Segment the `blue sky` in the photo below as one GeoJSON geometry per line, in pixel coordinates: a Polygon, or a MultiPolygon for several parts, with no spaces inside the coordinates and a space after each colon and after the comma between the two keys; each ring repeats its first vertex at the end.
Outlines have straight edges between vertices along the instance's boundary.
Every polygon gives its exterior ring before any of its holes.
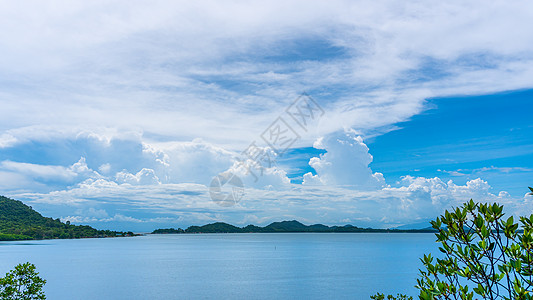
{"type": "Polygon", "coordinates": [[[388,178],[398,178],[407,174],[415,176],[437,176],[463,183],[468,180],[480,177],[490,181],[494,189],[500,189],[519,195],[525,191],[524,187],[530,185],[533,168],[533,128],[531,120],[531,110],[533,106],[533,90],[521,90],[480,96],[428,99],[427,110],[406,122],[397,124],[399,129],[371,139],[367,141],[374,157],[372,168],[379,170],[388,178]]]}
{"type": "Polygon", "coordinates": [[[503,203],[511,214],[532,213],[532,199],[525,194],[533,171],[531,114],[533,91],[533,6],[528,3],[491,2],[377,3],[371,1],[272,1],[261,3],[229,1],[128,3],[43,1],[29,8],[17,3],[6,3],[0,12],[0,106],[0,194],[23,200],[45,215],[101,228],[149,231],[159,227],[181,227],[218,221],[242,225],[294,219],[307,223],[350,224],[361,226],[390,227],[425,221],[468,199],[503,203]],[[228,171],[244,182],[244,198],[232,207],[221,206],[210,199],[209,184],[215,175],[228,171]],[[280,157],[263,137],[276,125],[289,126],[297,137],[280,157]],[[304,91],[316,101],[315,114],[303,128],[287,112],[306,101],[299,97],[304,91]],[[242,154],[252,144],[276,162],[260,169],[258,162],[242,154]]]}

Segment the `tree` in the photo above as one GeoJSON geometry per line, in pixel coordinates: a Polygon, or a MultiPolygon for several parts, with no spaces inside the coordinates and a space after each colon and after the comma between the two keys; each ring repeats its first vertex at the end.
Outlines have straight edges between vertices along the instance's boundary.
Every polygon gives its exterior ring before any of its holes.
{"type": "MultiPolygon", "coordinates": [[[[424,300],[439,299],[533,299],[533,215],[520,217],[519,223],[514,222],[513,215],[505,219],[502,206],[497,204],[479,204],[471,200],[458,208],[447,211],[430,224],[436,231],[437,240],[440,244],[438,256],[424,255],[421,259],[424,267],[420,271],[420,276],[415,287],[420,291],[419,298],[424,300]]],[[[371,299],[385,299],[384,295],[377,293],[371,299]]],[[[389,295],[387,299],[401,299],[389,295]]],[[[528,195],[533,195],[533,188],[529,187],[531,191],[528,195]]]]}
{"type": "Polygon", "coordinates": [[[0,299],[11,300],[38,300],[47,299],[42,289],[46,282],[47,281],[38,276],[35,265],[28,262],[26,263],[17,265],[14,270],[9,271],[6,276],[0,279],[0,299]]]}
{"type": "Polygon", "coordinates": [[[438,230],[437,237],[437,242],[441,243],[440,251],[443,257],[434,259],[431,255],[425,255],[421,260],[426,269],[420,271],[421,277],[417,281],[421,299],[472,299],[481,297],[485,299],[533,299],[533,277],[533,215],[526,217],[520,217],[521,229],[512,216],[504,219],[503,206],[496,204],[478,204],[471,200],[451,212],[447,211],[442,216],[431,222],[434,229],[438,230]]]}

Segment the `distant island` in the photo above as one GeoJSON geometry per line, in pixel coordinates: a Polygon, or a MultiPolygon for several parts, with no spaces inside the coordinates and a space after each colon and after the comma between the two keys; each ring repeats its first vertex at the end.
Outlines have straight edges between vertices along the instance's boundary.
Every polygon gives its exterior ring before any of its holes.
{"type": "Polygon", "coordinates": [[[179,228],[157,229],[152,232],[152,234],[184,234],[207,233],[280,233],[323,232],[333,232],[344,233],[348,232],[357,233],[367,233],[371,232],[382,233],[433,233],[436,231],[432,228],[420,229],[384,229],[362,228],[351,225],[339,226],[328,226],[321,224],[305,225],[295,220],[289,221],[275,222],[263,227],[252,225],[248,225],[244,227],[239,227],[229,224],[221,222],[217,222],[201,226],[191,226],[186,229],[179,228]]]}
{"type": "Polygon", "coordinates": [[[0,241],[29,240],[54,239],[100,238],[107,237],[132,236],[136,234],[129,232],[124,232],[105,230],[98,230],[89,226],[81,225],[71,225],[70,222],[63,223],[58,219],[43,217],[42,215],[20,201],[14,200],[6,197],[0,196],[0,241]]]}
{"type": "MultiPolygon", "coordinates": [[[[73,225],[68,222],[64,223],[57,219],[44,217],[39,213],[20,201],[0,196],[0,241],[59,239],[98,238],[132,236],[137,235],[132,232],[125,232],[106,230],[98,230],[88,225],[73,225]]],[[[328,226],[321,224],[305,225],[295,220],[272,223],[264,227],[253,225],[248,225],[244,227],[239,227],[222,222],[218,222],[201,226],[191,226],[186,229],[177,228],[159,229],[154,230],[151,234],[186,234],[209,233],[266,233],[329,232],[357,232],[361,233],[368,232],[391,233],[426,233],[435,232],[433,228],[419,229],[384,229],[362,228],[353,225],[337,226],[328,226]]]]}

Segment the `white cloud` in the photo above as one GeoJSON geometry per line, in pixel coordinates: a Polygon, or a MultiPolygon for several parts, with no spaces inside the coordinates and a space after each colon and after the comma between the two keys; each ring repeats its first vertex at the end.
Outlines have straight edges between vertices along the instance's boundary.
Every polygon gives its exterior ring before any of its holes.
{"type": "Polygon", "coordinates": [[[440,169],[437,171],[447,173],[453,176],[466,176],[471,174],[475,175],[476,174],[480,174],[492,172],[499,173],[509,174],[510,173],[525,172],[529,172],[533,171],[532,169],[521,167],[499,167],[492,166],[488,167],[485,167],[473,169],[458,169],[453,171],[441,170],[440,169]]]}
{"type": "MultiPolygon", "coordinates": [[[[93,130],[97,127],[142,131],[174,140],[190,140],[200,137],[209,142],[234,149],[245,147],[303,90],[312,90],[327,110],[318,130],[318,135],[326,135],[346,127],[358,128],[364,132],[403,121],[423,110],[424,99],[449,95],[486,93],[531,87],[533,83],[533,41],[529,30],[533,16],[533,7],[525,3],[492,2],[396,3],[381,4],[374,1],[334,1],[327,4],[305,1],[270,1],[266,3],[219,2],[209,1],[200,5],[184,2],[174,3],[161,1],[148,5],[141,3],[75,3],[63,4],[37,3],[30,10],[15,3],[4,6],[0,25],[5,29],[0,35],[2,54],[0,66],[9,80],[2,88],[0,117],[1,147],[7,147],[22,139],[15,131],[19,128],[34,128],[37,136],[74,127],[93,130]]],[[[308,143],[315,137],[309,136],[302,140],[302,144],[308,143]]]]}
{"type": "Polygon", "coordinates": [[[151,146],[150,154],[158,153],[160,157],[154,156],[155,160],[160,163],[157,174],[161,179],[165,178],[164,182],[173,183],[179,183],[183,182],[198,183],[206,185],[210,182],[213,177],[229,168],[233,164],[235,153],[206,142],[200,139],[197,139],[191,142],[177,142],[161,144],[151,146]]]}
{"type": "Polygon", "coordinates": [[[88,168],[84,157],[80,157],[79,161],[68,167],[53,165],[44,165],[10,161],[8,160],[0,163],[0,170],[14,173],[25,176],[30,180],[43,181],[41,182],[54,181],[58,181],[68,183],[72,183],[76,181],[82,181],[88,178],[97,178],[101,176],[98,173],[88,168]]]}
{"type": "Polygon", "coordinates": [[[310,173],[305,174],[303,184],[307,185],[314,184],[323,184],[337,186],[344,186],[349,188],[362,189],[375,189],[381,186],[385,183],[382,173],[373,173],[369,166],[373,159],[366,144],[363,141],[362,137],[357,135],[355,131],[351,130],[344,130],[346,131],[333,134],[317,140],[314,144],[321,149],[325,149],[327,152],[319,157],[312,157],[308,164],[315,169],[318,174],[314,176],[310,173]]]}
{"type": "Polygon", "coordinates": [[[101,173],[105,174],[109,173],[111,169],[111,165],[108,163],[104,163],[106,164],[102,164],[98,169],[101,173]]]}
{"type": "Polygon", "coordinates": [[[14,162],[10,161],[3,161],[0,166],[4,170],[26,175],[33,178],[54,180],[55,179],[70,181],[74,179],[78,175],[71,169],[60,166],[39,165],[35,164],[14,162]]]}
{"type": "Polygon", "coordinates": [[[269,147],[262,147],[256,146],[246,150],[234,159],[234,164],[226,171],[238,176],[243,182],[244,186],[261,189],[282,189],[290,187],[290,180],[287,176],[287,172],[275,164],[278,158],[278,154],[269,147]]]}
{"type": "Polygon", "coordinates": [[[135,185],[147,185],[160,184],[159,179],[155,173],[152,169],[144,168],[138,172],[134,175],[124,170],[124,171],[119,172],[115,175],[116,181],[118,184],[125,183],[135,185]]]}
{"type": "MultiPolygon", "coordinates": [[[[102,175],[92,170],[86,162],[94,161],[92,157],[82,158],[68,167],[6,162],[1,164],[0,179],[3,172],[9,172],[11,178],[54,178],[65,181],[64,185],[37,191],[34,181],[21,180],[10,187],[8,195],[25,201],[36,207],[53,208],[53,215],[75,223],[102,224],[124,228],[129,224],[137,224],[134,228],[149,230],[156,224],[186,226],[205,222],[222,221],[238,224],[255,221],[264,223],[288,219],[296,219],[310,223],[340,224],[342,220],[350,220],[358,226],[389,227],[434,218],[444,210],[470,199],[489,202],[496,201],[505,204],[513,214],[527,210],[527,201],[518,205],[507,192],[492,193],[490,184],[480,178],[467,181],[465,185],[458,185],[452,181],[444,182],[439,177],[431,178],[406,176],[394,186],[384,185],[385,179],[381,173],[372,171],[369,166],[372,160],[369,150],[361,138],[351,129],[319,138],[318,143],[314,143],[327,152],[310,160],[310,165],[315,168],[317,175],[304,174],[304,184],[291,184],[285,170],[275,165],[264,168],[262,177],[259,169],[254,169],[257,179],[237,162],[235,154],[200,140],[191,142],[150,145],[139,141],[130,141],[125,146],[112,139],[108,141],[101,139],[78,139],[78,141],[92,141],[91,148],[104,143],[110,157],[115,157],[114,151],[121,152],[123,161],[132,163],[127,170],[113,172],[114,166],[109,166],[109,175],[102,175]],[[208,187],[211,178],[223,171],[230,171],[242,178],[245,188],[244,199],[235,206],[229,208],[219,206],[209,198],[208,187]],[[184,170],[194,170],[187,175],[184,170]],[[194,172],[195,166],[202,172],[194,172]]],[[[92,165],[101,167],[106,158],[100,157],[92,165]]]]}
{"type": "Polygon", "coordinates": [[[5,133],[1,135],[0,136],[0,149],[9,147],[13,145],[17,142],[17,139],[13,136],[10,134],[5,133]]]}
{"type": "Polygon", "coordinates": [[[480,179],[472,180],[463,185],[457,185],[451,181],[446,183],[437,178],[405,177],[402,185],[369,191],[361,191],[340,187],[322,186],[310,187],[295,185],[283,190],[269,190],[246,187],[245,196],[235,207],[220,207],[209,198],[206,186],[187,184],[132,185],[111,183],[100,180],[81,184],[73,189],[45,194],[30,193],[18,195],[35,207],[47,203],[56,205],[56,212],[63,211],[63,219],[78,223],[98,224],[118,221],[125,224],[144,223],[139,228],[146,231],[153,230],[155,226],[179,226],[183,227],[217,221],[222,221],[240,225],[251,223],[263,225],[274,221],[294,219],[309,223],[343,224],[348,219],[353,225],[379,227],[384,228],[432,219],[444,211],[471,199],[482,202],[498,202],[505,205],[508,214],[521,214],[532,209],[527,203],[510,197],[503,191],[497,194],[490,193],[490,185],[480,179]],[[129,214],[135,214],[130,219],[121,211],[126,207],[129,214]],[[92,210],[85,207],[99,207],[92,210]]]}
{"type": "Polygon", "coordinates": [[[310,172],[307,173],[303,175],[303,180],[302,184],[305,185],[313,186],[316,185],[323,185],[325,184],[318,175],[314,175],[310,172]]]}
{"type": "Polygon", "coordinates": [[[74,137],[60,138],[55,138],[48,142],[40,141],[45,147],[35,147],[29,142],[20,143],[11,149],[27,153],[31,157],[42,156],[55,163],[73,162],[68,158],[77,157],[78,161],[68,166],[56,165],[46,165],[38,163],[15,162],[10,160],[0,161],[0,171],[18,174],[27,177],[29,181],[22,181],[7,188],[7,190],[13,190],[19,188],[31,188],[34,182],[48,182],[53,181],[62,188],[81,182],[89,178],[97,179],[104,178],[121,183],[139,184],[170,183],[180,183],[187,182],[207,185],[213,177],[231,167],[234,163],[236,155],[232,152],[197,139],[191,142],[174,142],[150,144],[141,141],[140,137],[135,134],[128,134],[115,137],[93,132],[85,132],[74,137]],[[88,156],[79,158],[78,154],[82,154],[88,156]]]}
{"type": "MultiPolygon", "coordinates": [[[[508,203],[510,196],[503,191],[493,195],[487,182],[477,178],[460,185],[437,178],[405,177],[398,186],[386,187],[383,175],[368,168],[372,158],[362,137],[386,132],[424,110],[425,98],[488,93],[533,87],[533,4],[522,2],[411,2],[337,1],[201,2],[110,3],[102,1],[58,3],[53,1],[33,3],[31,9],[17,2],[4,3],[0,18],[0,50],[0,152],[11,156],[0,163],[0,186],[4,192],[38,203],[68,207],[63,215],[78,220],[128,220],[127,213],[105,209],[107,216],[76,213],[67,209],[98,205],[131,206],[143,211],[176,214],[171,216],[154,215],[144,218],[132,216],[135,220],[173,220],[196,223],[202,220],[252,221],[265,222],[278,218],[301,218],[308,221],[333,222],[349,220],[378,224],[392,224],[427,217],[470,197],[508,203]],[[316,126],[310,127],[295,146],[313,145],[328,152],[309,161],[316,172],[304,174],[304,186],[291,184],[285,170],[278,166],[265,168],[259,181],[235,163],[235,158],[271,124],[302,91],[308,91],[327,111],[316,126]],[[204,194],[212,177],[228,169],[240,175],[249,189],[247,199],[229,211],[218,207],[204,194]]],[[[516,172],[520,169],[495,168],[451,171],[450,175],[479,174],[486,172],[516,172]]],[[[527,210],[528,196],[524,197],[522,209],[527,210]]]]}
{"type": "Polygon", "coordinates": [[[69,216],[61,218],[61,221],[66,222],[68,221],[72,223],[81,224],[85,223],[102,222],[106,223],[109,222],[118,222],[137,223],[141,223],[144,221],[132,217],[126,216],[119,214],[115,214],[113,217],[105,218],[90,217],[74,216],[69,216]]]}

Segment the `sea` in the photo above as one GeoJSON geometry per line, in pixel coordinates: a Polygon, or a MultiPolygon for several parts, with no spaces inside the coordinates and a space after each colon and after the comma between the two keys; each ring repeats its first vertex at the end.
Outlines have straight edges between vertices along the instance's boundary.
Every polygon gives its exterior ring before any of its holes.
{"type": "Polygon", "coordinates": [[[435,236],[431,233],[244,233],[240,234],[173,234],[115,238],[0,242],[0,277],[19,263],[30,262],[36,265],[39,275],[47,281],[44,291],[48,299],[90,300],[95,299],[367,299],[375,293],[418,295],[415,287],[423,254],[439,252],[435,236]]]}

